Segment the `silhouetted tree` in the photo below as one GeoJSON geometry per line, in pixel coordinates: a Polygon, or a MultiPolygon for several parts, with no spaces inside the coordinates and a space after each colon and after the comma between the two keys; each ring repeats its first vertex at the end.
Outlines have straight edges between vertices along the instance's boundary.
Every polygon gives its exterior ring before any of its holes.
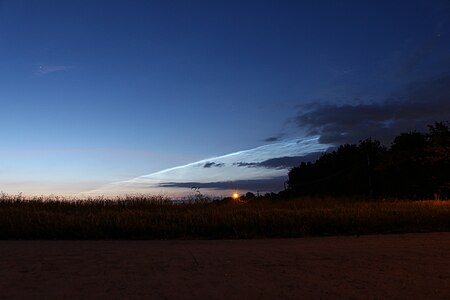
{"type": "Polygon", "coordinates": [[[428,144],[426,148],[426,154],[425,161],[430,171],[430,185],[434,192],[436,197],[441,197],[450,198],[450,123],[448,122],[437,122],[433,125],[429,125],[428,144]]]}
{"type": "Polygon", "coordinates": [[[427,178],[427,170],[424,165],[425,148],[427,143],[425,134],[417,132],[404,133],[396,137],[392,143],[390,148],[385,158],[384,165],[380,167],[383,171],[384,182],[384,194],[389,196],[400,197],[422,198],[426,196],[424,192],[424,187],[427,183],[423,181],[427,178]]]}
{"type": "Polygon", "coordinates": [[[288,187],[300,194],[323,195],[371,195],[378,184],[378,179],[374,171],[374,167],[379,161],[386,150],[381,145],[379,141],[368,139],[360,142],[358,145],[352,144],[348,144],[340,146],[333,152],[324,154],[314,163],[303,163],[298,167],[292,169],[289,173],[288,187]]]}
{"type": "Polygon", "coordinates": [[[429,126],[429,132],[425,134],[418,132],[403,133],[396,137],[388,149],[382,146],[379,141],[371,139],[361,141],[357,144],[348,144],[340,146],[332,152],[324,154],[315,162],[303,163],[289,172],[288,189],[284,194],[291,195],[313,195],[348,196],[359,195],[406,198],[430,198],[437,197],[448,198],[450,194],[450,127],[448,122],[439,122],[429,126]]]}

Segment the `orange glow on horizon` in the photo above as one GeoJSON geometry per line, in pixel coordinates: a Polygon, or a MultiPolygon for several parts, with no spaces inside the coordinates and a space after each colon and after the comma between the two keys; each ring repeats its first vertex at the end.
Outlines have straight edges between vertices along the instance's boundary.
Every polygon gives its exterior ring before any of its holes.
{"type": "Polygon", "coordinates": [[[237,200],[240,196],[237,192],[234,192],[232,196],[233,198],[233,199],[237,200]]]}

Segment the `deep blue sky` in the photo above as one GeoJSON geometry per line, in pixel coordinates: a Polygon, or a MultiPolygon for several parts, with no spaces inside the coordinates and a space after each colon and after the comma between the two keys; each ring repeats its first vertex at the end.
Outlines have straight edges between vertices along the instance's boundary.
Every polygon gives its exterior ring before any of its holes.
{"type": "MultiPolygon", "coordinates": [[[[325,142],[340,142],[333,137],[325,140],[330,134],[329,125],[347,134],[348,129],[332,123],[319,105],[327,105],[331,112],[339,106],[388,105],[397,100],[417,113],[397,128],[412,130],[423,112],[417,111],[413,98],[423,90],[410,92],[422,84],[425,91],[438,80],[447,80],[450,69],[450,6],[448,1],[127,1],[41,1],[0,0],[0,189],[7,192],[30,191],[51,193],[89,189],[103,183],[127,179],[206,158],[257,147],[275,141],[319,133],[325,142]],[[315,123],[300,117],[310,110],[315,123]]],[[[449,102],[447,90],[441,91],[435,98],[435,107],[449,102]]],[[[393,117],[376,115],[375,121],[391,125],[393,117]]],[[[426,120],[441,116],[434,110],[426,120]]]]}

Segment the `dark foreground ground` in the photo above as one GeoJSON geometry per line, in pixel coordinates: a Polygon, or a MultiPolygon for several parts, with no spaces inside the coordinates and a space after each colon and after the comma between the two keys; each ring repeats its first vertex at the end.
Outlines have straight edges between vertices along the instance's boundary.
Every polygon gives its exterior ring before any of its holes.
{"type": "Polygon", "coordinates": [[[426,233],[416,234],[288,239],[185,241],[0,241],[0,299],[14,298],[19,299],[101,299],[107,297],[113,299],[271,299],[352,299],[384,299],[388,298],[413,299],[450,299],[450,233],[426,233]]]}

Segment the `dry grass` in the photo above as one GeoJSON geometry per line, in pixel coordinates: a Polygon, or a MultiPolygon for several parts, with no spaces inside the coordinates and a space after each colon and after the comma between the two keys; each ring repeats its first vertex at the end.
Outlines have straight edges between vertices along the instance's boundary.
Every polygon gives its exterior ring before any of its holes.
{"type": "Polygon", "coordinates": [[[318,199],[311,198],[277,202],[261,200],[245,203],[206,203],[172,204],[168,199],[148,196],[131,196],[113,199],[100,198],[85,200],[67,199],[56,197],[25,198],[21,196],[0,195],[0,239],[224,239],[294,237],[336,235],[356,235],[380,233],[394,233],[444,231],[450,231],[450,201],[437,201],[433,200],[421,201],[360,201],[352,199],[334,199],[330,198],[318,199]]]}

